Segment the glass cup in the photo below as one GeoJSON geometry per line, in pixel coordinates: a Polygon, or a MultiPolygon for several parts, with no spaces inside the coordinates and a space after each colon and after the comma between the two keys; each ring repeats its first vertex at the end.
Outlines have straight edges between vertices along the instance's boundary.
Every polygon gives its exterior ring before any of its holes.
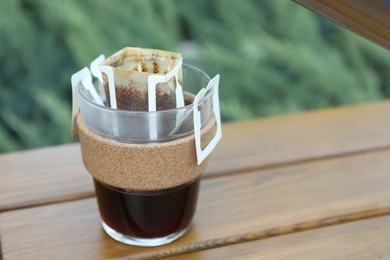
{"type": "MultiPolygon", "coordinates": [[[[123,174],[123,171],[112,172],[119,162],[126,167],[126,163],[133,165],[129,169],[131,178],[133,172],[144,171],[146,176],[150,165],[161,163],[160,155],[166,157],[162,165],[167,165],[167,168],[159,168],[164,171],[175,169],[175,165],[169,166],[171,162],[169,151],[164,148],[177,143],[183,146],[185,141],[195,149],[192,139],[194,135],[193,104],[194,95],[201,89],[206,87],[210,80],[209,76],[198,68],[183,63],[183,80],[182,85],[185,91],[185,99],[186,103],[184,107],[153,112],[145,112],[114,109],[96,104],[88,92],[83,88],[79,88],[80,100],[80,114],[78,120],[79,133],[84,165],[91,174],[94,182],[97,201],[103,228],[108,235],[118,241],[128,244],[140,246],[156,246],[168,243],[182,236],[189,229],[196,208],[201,176],[208,161],[203,162],[193,175],[186,173],[187,179],[180,175],[180,164],[178,172],[162,181],[162,185],[144,178],[125,180],[132,187],[137,187],[130,189],[114,176],[123,174]],[[148,152],[133,154],[127,162],[120,156],[109,158],[109,152],[102,154],[101,150],[105,150],[107,144],[120,148],[121,153],[128,150],[146,147],[146,151],[150,152],[149,145],[153,145],[156,154],[145,161],[148,152]],[[111,172],[109,177],[105,176],[104,167],[111,172]],[[170,183],[166,187],[164,183],[170,183]],[[88,141],[93,139],[97,141],[88,141]]],[[[201,118],[202,132],[210,123],[214,129],[214,124],[212,91],[208,91],[198,103],[201,118]]],[[[166,174],[154,180],[165,179],[166,174]]],[[[195,161],[188,164],[199,166],[195,161]]],[[[172,160],[176,159],[177,155],[173,155],[172,160]]]]}

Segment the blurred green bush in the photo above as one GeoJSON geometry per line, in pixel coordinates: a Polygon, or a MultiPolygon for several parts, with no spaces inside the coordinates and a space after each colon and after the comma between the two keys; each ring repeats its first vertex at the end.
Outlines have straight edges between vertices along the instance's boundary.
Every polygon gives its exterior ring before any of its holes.
{"type": "Polygon", "coordinates": [[[380,99],[390,95],[390,56],[389,52],[318,16],[291,1],[281,0],[268,1],[202,0],[174,0],[156,1],[150,0],[116,1],[92,0],[79,1],[75,0],[60,1],[44,0],[2,0],[0,4],[0,152],[70,142],[71,93],[70,78],[73,73],[86,66],[100,54],[109,55],[126,46],[134,46],[183,51],[185,62],[196,64],[211,74],[221,74],[220,98],[223,120],[239,120],[254,117],[272,115],[380,99]]]}

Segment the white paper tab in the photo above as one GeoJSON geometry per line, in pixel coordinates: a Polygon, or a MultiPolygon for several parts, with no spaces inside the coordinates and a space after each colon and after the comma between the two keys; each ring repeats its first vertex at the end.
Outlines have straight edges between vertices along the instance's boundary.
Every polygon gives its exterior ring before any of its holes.
{"type": "Polygon", "coordinates": [[[112,67],[108,66],[102,65],[99,67],[101,71],[107,75],[108,80],[109,94],[110,98],[110,102],[111,108],[116,109],[117,109],[117,105],[116,94],[115,86],[114,75],[112,67]]]}
{"type": "Polygon", "coordinates": [[[86,79],[91,78],[91,75],[88,68],[86,67],[72,75],[71,79],[72,89],[72,123],[71,136],[74,137],[77,133],[77,129],[74,121],[79,111],[80,105],[79,86],[82,80],[86,79]]]}
{"type": "Polygon", "coordinates": [[[220,76],[216,75],[208,84],[206,88],[201,89],[195,97],[193,104],[193,112],[194,130],[196,151],[197,155],[197,160],[199,166],[203,161],[214,149],[222,136],[221,125],[221,121],[219,101],[219,82],[220,76]],[[210,91],[212,91],[213,110],[216,122],[217,127],[215,136],[213,138],[205,148],[206,149],[202,150],[201,145],[201,114],[198,108],[199,101],[210,91]]]}
{"type": "Polygon", "coordinates": [[[93,84],[91,79],[83,79],[81,82],[82,86],[90,93],[95,103],[97,103],[99,105],[104,106],[104,104],[102,100],[98,94],[93,84]]]}
{"type": "Polygon", "coordinates": [[[96,78],[98,79],[99,83],[103,84],[103,80],[101,72],[99,68],[99,65],[102,64],[105,59],[105,57],[103,54],[99,56],[96,59],[91,62],[90,67],[91,74],[96,78]]]}
{"type": "Polygon", "coordinates": [[[105,57],[103,54],[99,56],[96,59],[91,62],[90,67],[91,74],[98,80],[97,84],[94,84],[98,93],[103,96],[104,96],[104,92],[103,81],[102,73],[99,68],[99,65],[102,64],[105,59],[105,57]]]}
{"type": "MultiPolygon", "coordinates": [[[[150,75],[148,78],[148,112],[152,112],[156,111],[156,88],[157,84],[162,83],[166,83],[174,77],[175,77],[176,83],[175,95],[176,101],[176,108],[184,107],[184,97],[182,87],[179,82],[179,73],[182,66],[182,60],[181,56],[174,66],[168,73],[164,75],[156,74],[150,75]]],[[[156,117],[154,115],[150,115],[149,120],[149,136],[151,140],[157,139],[158,126],[156,117]]],[[[177,121],[183,116],[178,115],[177,121]]]]}
{"type": "Polygon", "coordinates": [[[175,77],[176,85],[175,95],[176,97],[176,108],[179,108],[184,106],[185,105],[184,98],[183,90],[181,84],[180,86],[179,78],[179,74],[180,70],[182,67],[182,57],[180,57],[178,61],[175,65],[174,67],[167,76],[166,82],[167,81],[168,81],[173,77],[175,77]]]}

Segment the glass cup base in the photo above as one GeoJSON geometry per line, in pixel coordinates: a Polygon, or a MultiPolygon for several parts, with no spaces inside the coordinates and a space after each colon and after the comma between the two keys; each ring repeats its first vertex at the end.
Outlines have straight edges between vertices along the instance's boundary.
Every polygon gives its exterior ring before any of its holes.
{"type": "Polygon", "coordinates": [[[151,247],[163,245],[170,243],[184,235],[190,228],[191,227],[190,225],[182,230],[164,237],[150,238],[145,238],[133,237],[129,236],[119,233],[110,227],[103,221],[101,221],[102,226],[105,232],[112,238],[120,242],[130,245],[140,246],[147,247],[151,247]]]}

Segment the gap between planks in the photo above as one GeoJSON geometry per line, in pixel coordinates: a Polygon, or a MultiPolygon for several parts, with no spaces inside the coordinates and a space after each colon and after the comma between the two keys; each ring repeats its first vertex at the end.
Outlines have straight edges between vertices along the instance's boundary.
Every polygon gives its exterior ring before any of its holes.
{"type": "Polygon", "coordinates": [[[95,196],[95,192],[91,191],[89,192],[76,193],[74,194],[69,195],[54,197],[49,198],[51,199],[42,199],[34,201],[28,201],[19,203],[4,207],[0,208],[0,213],[10,211],[23,209],[35,207],[44,206],[54,204],[67,202],[85,199],[90,198],[95,196]]]}
{"type": "Polygon", "coordinates": [[[345,214],[312,220],[278,227],[271,228],[250,232],[204,241],[189,244],[155,251],[147,253],[142,253],[130,256],[121,257],[114,259],[121,260],[146,259],[158,259],[206,250],[221,247],[258,240],[300,232],[322,228],[330,226],[377,217],[388,215],[390,215],[390,206],[380,208],[345,214]]]}
{"type": "Polygon", "coordinates": [[[0,235],[0,259],[4,259],[3,254],[3,250],[2,247],[3,249],[2,245],[1,232],[0,235]]]}

